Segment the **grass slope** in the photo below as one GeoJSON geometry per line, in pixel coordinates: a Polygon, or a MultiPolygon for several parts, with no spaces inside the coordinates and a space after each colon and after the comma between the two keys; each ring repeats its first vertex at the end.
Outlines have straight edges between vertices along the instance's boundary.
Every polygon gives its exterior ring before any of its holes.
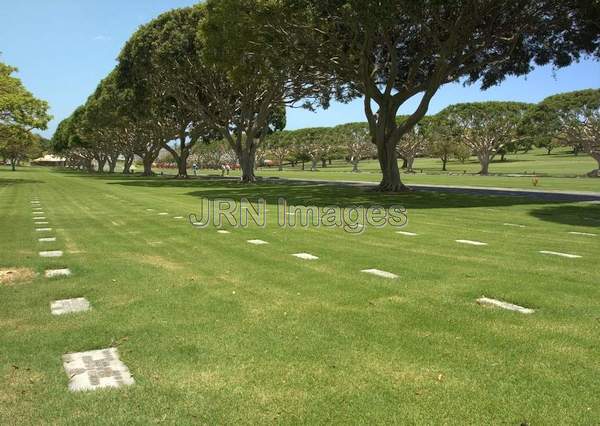
{"type": "Polygon", "coordinates": [[[600,254],[600,237],[571,236],[570,231],[599,233],[600,205],[547,203],[521,198],[483,197],[422,193],[388,196],[358,190],[316,185],[261,184],[243,187],[234,182],[93,176],[25,169],[16,173],[0,170],[0,267],[29,267],[41,274],[32,281],[0,287],[0,424],[102,424],[333,423],[558,424],[599,424],[600,351],[597,260],[600,254]],[[285,196],[292,203],[312,205],[398,203],[408,207],[409,225],[404,229],[420,234],[415,237],[400,236],[390,229],[368,229],[358,237],[337,229],[279,229],[272,219],[265,229],[253,227],[222,235],[211,228],[200,230],[172,217],[198,211],[201,197],[266,197],[272,211],[278,196],[285,196]],[[70,394],[60,358],[63,353],[103,348],[115,344],[138,383],[128,389],[70,394]],[[29,201],[37,195],[59,241],[43,246],[66,251],[64,258],[41,259],[29,201]],[[90,313],[58,317],[50,316],[50,300],[86,296],[94,307],[90,313]],[[529,316],[479,306],[473,301],[482,294],[537,309],[529,316]],[[71,267],[73,277],[48,280],[40,276],[46,267],[71,267]],[[377,268],[400,275],[395,281],[359,273],[367,268],[377,268]],[[540,255],[539,249],[581,254],[581,260],[540,255]],[[455,244],[456,238],[486,241],[489,247],[474,247],[455,244]],[[307,263],[289,255],[305,251],[321,258],[307,263]],[[245,242],[258,237],[271,244],[255,247],[245,242]],[[528,226],[523,228],[503,226],[504,221],[528,226]]]}

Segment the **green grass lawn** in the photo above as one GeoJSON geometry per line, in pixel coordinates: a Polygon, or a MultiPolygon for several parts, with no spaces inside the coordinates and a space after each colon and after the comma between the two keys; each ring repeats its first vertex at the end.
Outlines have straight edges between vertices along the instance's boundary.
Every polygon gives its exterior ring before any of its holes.
{"type": "MultiPolygon", "coordinates": [[[[587,191],[600,192],[600,178],[589,178],[585,175],[597,166],[592,158],[584,154],[575,156],[566,149],[558,149],[548,156],[545,150],[535,149],[528,153],[511,154],[506,156],[506,161],[502,162],[499,158],[490,166],[490,176],[481,176],[475,174],[481,169],[475,157],[463,164],[455,159],[448,163],[447,172],[441,172],[441,161],[430,158],[416,158],[414,166],[416,173],[403,173],[402,177],[405,183],[410,184],[459,185],[569,191],[587,191]],[[533,185],[531,177],[517,175],[529,175],[534,173],[540,175],[537,186],[533,185]]],[[[310,165],[306,163],[306,171],[302,171],[300,166],[292,168],[288,166],[282,171],[278,171],[276,167],[270,168],[264,167],[257,170],[257,176],[330,180],[348,180],[372,182],[379,182],[381,177],[378,161],[373,160],[363,161],[360,165],[361,173],[351,173],[352,166],[344,161],[336,160],[333,164],[314,172],[308,171],[310,165]]],[[[220,171],[206,171],[202,170],[200,174],[220,174],[220,171]]],[[[173,174],[174,170],[162,170],[167,174],[173,174]]],[[[236,177],[238,172],[232,172],[236,177]]]]}
{"type": "Polygon", "coordinates": [[[489,197],[428,193],[389,195],[336,186],[265,183],[244,186],[232,181],[104,176],[24,168],[14,173],[0,168],[0,268],[25,267],[39,273],[33,280],[0,286],[0,424],[250,424],[394,423],[411,424],[600,424],[600,292],[597,263],[600,255],[600,238],[568,234],[572,231],[600,234],[600,205],[585,203],[549,203],[525,198],[489,197]],[[409,224],[404,230],[420,234],[412,238],[397,234],[393,228],[368,228],[358,236],[337,229],[311,228],[279,229],[272,215],[266,228],[230,229],[231,235],[218,234],[214,228],[196,229],[184,220],[172,219],[198,211],[201,198],[266,198],[272,213],[279,195],[302,205],[403,204],[408,210],[409,224]],[[67,391],[68,378],[62,367],[61,354],[116,346],[137,382],[129,388],[75,394],[67,391]],[[30,199],[38,195],[57,240],[42,247],[66,251],[62,258],[44,259],[37,255],[42,246],[34,229],[30,199]],[[52,300],[84,296],[92,303],[92,312],[54,318],[48,306],[52,300]],[[483,295],[537,309],[532,316],[479,306],[474,299],[483,295]],[[68,266],[74,273],[69,278],[44,279],[44,269],[68,266]],[[359,272],[370,267],[398,274],[394,281],[359,272]],[[580,260],[539,254],[539,249],[579,254],[580,260]],[[488,242],[486,248],[456,244],[456,238],[488,242]],[[307,262],[290,256],[298,252],[312,253],[321,259],[307,262]],[[257,237],[270,243],[259,247],[245,242],[257,237]],[[502,223],[524,224],[526,228],[509,227],[502,223]]]}

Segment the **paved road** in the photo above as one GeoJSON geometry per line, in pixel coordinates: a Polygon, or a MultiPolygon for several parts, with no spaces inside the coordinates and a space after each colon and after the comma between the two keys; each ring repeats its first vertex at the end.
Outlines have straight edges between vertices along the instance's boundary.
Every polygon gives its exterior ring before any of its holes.
{"type": "MultiPolygon", "coordinates": [[[[600,192],[560,191],[548,191],[532,189],[505,188],[497,187],[485,187],[463,186],[412,184],[409,186],[417,191],[425,191],[455,193],[474,195],[516,196],[520,196],[552,201],[578,202],[583,201],[600,201],[600,192]]],[[[287,181],[339,185],[361,187],[373,187],[377,185],[377,182],[350,181],[326,180],[312,179],[290,178],[266,178],[265,181],[287,181]]]]}

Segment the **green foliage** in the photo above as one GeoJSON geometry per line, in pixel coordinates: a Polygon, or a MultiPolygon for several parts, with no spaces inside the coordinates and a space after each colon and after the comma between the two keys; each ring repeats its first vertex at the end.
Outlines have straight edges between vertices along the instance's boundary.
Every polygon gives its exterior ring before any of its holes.
{"type": "MultiPolygon", "coordinates": [[[[409,161],[429,149],[424,125],[417,124],[425,117],[430,101],[442,85],[454,82],[479,83],[483,89],[502,82],[507,75],[525,75],[536,65],[566,66],[584,55],[599,55],[596,19],[600,14],[595,0],[593,5],[581,0],[528,0],[518,1],[462,0],[456,2],[391,0],[210,0],[195,6],[168,11],[137,30],[120,53],[117,69],[88,101],[82,117],[75,118],[72,146],[91,152],[99,161],[117,152],[114,141],[128,153],[142,153],[149,165],[159,146],[169,150],[178,163],[180,174],[186,175],[186,160],[196,142],[223,138],[235,152],[243,171],[242,181],[253,182],[257,152],[265,153],[263,142],[269,134],[285,128],[285,106],[303,104],[306,108],[327,107],[332,97],[345,101],[364,95],[370,141],[375,145],[383,174],[380,190],[395,191],[403,189],[397,165],[398,154],[409,161]],[[396,119],[398,109],[410,99],[421,97],[415,109],[399,123],[396,119]],[[177,146],[169,142],[178,138],[177,146]]],[[[301,136],[305,156],[326,158],[341,154],[340,147],[349,141],[343,132],[338,135],[326,135],[317,150],[306,148],[306,134],[301,136]]],[[[486,165],[496,153],[504,153],[530,146],[535,135],[510,139],[477,154],[486,165]]],[[[449,154],[448,144],[438,143],[436,150],[449,154]]]]}
{"type": "Polygon", "coordinates": [[[450,133],[456,141],[465,145],[473,153],[477,156],[481,164],[481,174],[488,174],[488,165],[502,149],[515,144],[520,140],[519,127],[524,117],[534,107],[529,104],[517,102],[493,102],[466,103],[451,105],[438,113],[438,117],[444,121],[451,128],[450,133]]]}
{"type": "Polygon", "coordinates": [[[575,146],[577,151],[582,150],[595,159],[598,164],[597,168],[590,172],[590,176],[600,177],[600,89],[585,90],[555,95],[547,98],[541,102],[536,111],[537,124],[544,127],[542,133],[552,140],[556,140],[563,145],[575,146]]]}
{"type": "Polygon", "coordinates": [[[48,113],[48,106],[47,102],[35,98],[13,74],[18,69],[0,62],[0,155],[10,160],[14,171],[17,162],[32,156],[32,154],[39,151],[40,138],[31,132],[35,129],[45,130],[52,117],[48,113]]]}
{"type": "Polygon", "coordinates": [[[52,117],[48,113],[48,106],[47,102],[37,99],[26,89],[18,78],[12,75],[17,69],[0,62],[0,125],[4,128],[8,126],[17,126],[27,130],[38,129],[45,130],[48,123],[52,117]]]}
{"type": "MultiPolygon", "coordinates": [[[[395,151],[400,140],[426,113],[432,98],[442,85],[461,80],[467,83],[480,82],[484,89],[499,83],[508,75],[523,75],[530,72],[534,63],[540,65],[551,63],[557,67],[567,66],[583,53],[598,53],[599,40],[596,25],[589,17],[598,15],[598,10],[579,0],[557,1],[553,0],[525,1],[470,0],[446,2],[435,0],[422,1],[374,0],[305,0],[313,15],[314,41],[303,46],[313,54],[312,62],[318,65],[324,73],[333,74],[343,89],[337,91],[346,97],[365,96],[365,110],[371,134],[377,146],[383,174],[380,191],[403,190],[397,166],[395,151]],[[420,101],[408,118],[399,125],[395,120],[399,107],[416,95],[421,95],[420,101]]],[[[296,26],[307,25],[297,21],[296,26]]]]}
{"type": "Polygon", "coordinates": [[[460,144],[458,140],[453,133],[451,125],[445,120],[439,116],[434,116],[430,118],[430,124],[427,136],[428,142],[425,149],[428,155],[439,158],[442,162],[442,170],[446,172],[446,166],[449,160],[455,157],[462,161],[467,159],[470,155],[470,149],[465,146],[460,144]]]}

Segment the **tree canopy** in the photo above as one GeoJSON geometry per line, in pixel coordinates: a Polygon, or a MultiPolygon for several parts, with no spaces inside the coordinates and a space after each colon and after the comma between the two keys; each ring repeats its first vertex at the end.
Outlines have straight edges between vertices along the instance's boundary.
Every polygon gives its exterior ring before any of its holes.
{"type": "Polygon", "coordinates": [[[14,170],[18,162],[28,157],[41,138],[31,132],[35,129],[45,130],[52,117],[48,113],[49,106],[45,101],[35,98],[32,93],[27,90],[19,78],[13,75],[18,70],[0,61],[0,154],[9,159],[14,170]]]}
{"type": "MultiPolygon", "coordinates": [[[[311,109],[328,106],[332,97],[343,102],[363,96],[369,139],[361,135],[360,141],[370,140],[376,150],[383,176],[379,186],[380,191],[404,190],[397,163],[398,155],[410,159],[426,148],[408,142],[423,134],[418,124],[426,114],[431,101],[441,86],[452,82],[477,83],[484,89],[500,83],[509,75],[525,75],[538,65],[566,66],[586,55],[600,56],[598,24],[600,9],[598,1],[570,0],[460,0],[448,2],[429,0],[418,2],[403,0],[209,0],[201,4],[164,13],[138,30],[123,48],[111,83],[86,104],[86,112],[69,125],[78,128],[76,138],[94,138],[93,147],[102,147],[109,165],[116,152],[110,153],[113,146],[102,141],[118,141],[118,146],[128,146],[128,154],[141,152],[147,174],[160,146],[169,151],[179,166],[179,176],[186,176],[187,157],[199,141],[224,140],[235,153],[242,169],[242,182],[254,182],[257,152],[265,153],[264,141],[269,134],[285,127],[285,106],[301,106],[311,109]],[[115,109],[121,117],[107,127],[105,118],[115,114],[102,105],[128,104],[128,110],[115,109]],[[417,106],[401,120],[396,119],[400,107],[414,97],[417,106]],[[112,101],[104,102],[104,90],[112,101]]],[[[105,161],[96,150],[96,162],[105,161]]],[[[496,151],[509,148],[504,142],[496,151]]]]}
{"type": "Polygon", "coordinates": [[[466,145],[477,157],[481,166],[480,174],[485,175],[489,174],[489,164],[503,147],[516,141],[519,137],[518,131],[520,123],[527,112],[531,109],[533,105],[517,102],[505,102],[489,101],[491,102],[467,103],[451,105],[440,112],[438,116],[442,117],[451,128],[451,133],[458,142],[466,145]]]}
{"type": "MultiPolygon", "coordinates": [[[[508,75],[524,75],[531,71],[534,64],[543,65],[551,63],[556,67],[567,66],[583,54],[598,54],[599,38],[593,17],[598,16],[598,10],[585,1],[528,0],[508,1],[486,0],[467,0],[447,2],[432,0],[417,2],[406,0],[305,0],[313,15],[313,42],[305,45],[313,54],[313,62],[325,73],[331,73],[345,88],[348,95],[362,95],[371,134],[376,145],[383,175],[380,190],[403,190],[396,159],[396,148],[401,138],[426,114],[430,102],[441,85],[461,80],[468,84],[479,82],[484,89],[499,83],[508,75]],[[417,107],[402,123],[395,122],[399,107],[415,96],[420,97],[417,107]]],[[[297,21],[299,28],[307,24],[297,21]]]]}
{"type": "Polygon", "coordinates": [[[529,131],[548,143],[554,143],[573,146],[577,145],[586,153],[596,160],[598,164],[598,168],[590,172],[590,176],[600,176],[600,89],[590,89],[586,90],[564,93],[548,97],[538,104],[536,108],[529,113],[525,119],[529,131]]]}

